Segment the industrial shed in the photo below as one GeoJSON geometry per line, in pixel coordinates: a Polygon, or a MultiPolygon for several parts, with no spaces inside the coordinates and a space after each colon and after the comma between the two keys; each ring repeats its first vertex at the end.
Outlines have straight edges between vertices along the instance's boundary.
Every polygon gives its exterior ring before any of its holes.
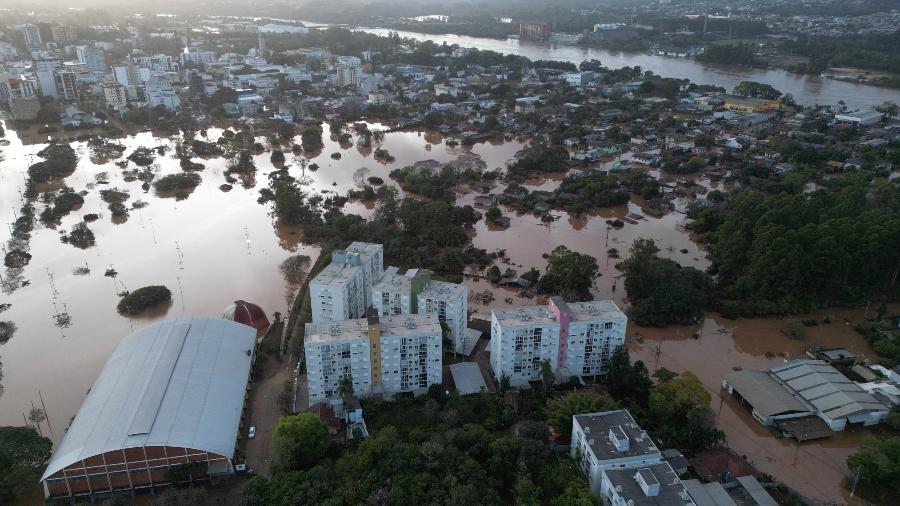
{"type": "Polygon", "coordinates": [[[217,318],[194,317],[163,321],[148,326],[124,338],[107,361],[54,454],[41,480],[47,497],[97,496],[113,492],[149,488],[179,482],[191,482],[233,472],[233,458],[243,419],[246,393],[255,353],[255,331],[252,327],[217,318]]]}

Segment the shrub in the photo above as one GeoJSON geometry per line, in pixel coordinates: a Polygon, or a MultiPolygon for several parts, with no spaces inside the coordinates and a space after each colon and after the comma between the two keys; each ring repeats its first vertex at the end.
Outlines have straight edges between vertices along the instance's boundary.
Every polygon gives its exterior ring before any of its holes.
{"type": "Polygon", "coordinates": [[[136,290],[125,295],[119,302],[117,306],[117,311],[124,316],[129,316],[138,314],[148,309],[171,300],[171,292],[167,287],[159,285],[151,285],[136,290]]]}
{"type": "Polygon", "coordinates": [[[167,175],[159,179],[153,184],[156,191],[164,193],[169,192],[185,192],[189,193],[201,183],[202,179],[200,175],[192,173],[178,173],[167,175]]]}

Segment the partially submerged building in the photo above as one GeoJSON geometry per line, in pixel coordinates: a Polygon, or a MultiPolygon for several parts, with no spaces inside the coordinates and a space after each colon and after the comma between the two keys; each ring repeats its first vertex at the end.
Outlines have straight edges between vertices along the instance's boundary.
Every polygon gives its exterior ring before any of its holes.
{"type": "Polygon", "coordinates": [[[235,448],[243,426],[246,393],[255,355],[256,330],[249,326],[218,318],[193,317],[168,320],[152,324],[122,339],[102,369],[49,463],[41,479],[46,498],[85,497],[91,500],[105,494],[151,488],[179,483],[190,483],[233,473],[235,448]]]}
{"type": "Polygon", "coordinates": [[[887,416],[888,408],[872,395],[822,360],[797,359],[773,367],[766,371],[738,371],[725,376],[723,380],[723,388],[750,407],[754,417],[764,425],[779,427],[783,431],[802,439],[822,436],[821,423],[815,422],[816,417],[831,431],[842,431],[848,423],[867,426],[881,423],[887,416]]]}

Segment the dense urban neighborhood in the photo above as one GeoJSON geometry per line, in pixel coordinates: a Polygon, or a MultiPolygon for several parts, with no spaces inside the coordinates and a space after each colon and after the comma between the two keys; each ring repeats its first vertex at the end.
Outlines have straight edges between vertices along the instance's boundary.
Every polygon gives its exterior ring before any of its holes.
{"type": "Polygon", "coordinates": [[[552,9],[543,2],[499,0],[462,9],[402,1],[246,5],[230,2],[204,13],[204,6],[0,7],[0,214],[4,227],[0,289],[0,504],[320,505],[369,504],[684,506],[894,504],[900,492],[900,263],[900,5],[892,0],[841,2],[610,2],[601,8],[569,0],[552,9]]]}

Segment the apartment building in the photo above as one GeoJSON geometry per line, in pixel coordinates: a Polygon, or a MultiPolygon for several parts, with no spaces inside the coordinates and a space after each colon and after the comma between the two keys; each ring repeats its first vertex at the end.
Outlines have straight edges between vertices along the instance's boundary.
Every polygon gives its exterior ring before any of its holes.
{"type": "Polygon", "coordinates": [[[574,376],[595,376],[605,374],[608,363],[615,349],[623,344],[627,318],[612,301],[594,301],[567,304],[558,297],[552,297],[546,306],[525,306],[514,308],[500,308],[492,311],[490,352],[492,368],[498,381],[505,375],[513,386],[521,386],[540,378],[542,362],[547,361],[554,372],[558,381],[565,381],[574,376]]]}
{"type": "Polygon", "coordinates": [[[312,309],[312,319],[314,323],[360,318],[371,304],[372,288],[383,276],[383,246],[378,244],[355,242],[344,250],[336,250],[332,252],[332,262],[310,281],[309,287],[312,309]]]}
{"type": "Polygon", "coordinates": [[[53,74],[56,89],[56,93],[55,97],[60,100],[69,101],[75,101],[79,99],[79,93],[77,77],[76,73],[71,71],[58,69],[53,74]]]}
{"type": "Polygon", "coordinates": [[[372,306],[376,313],[381,316],[408,314],[433,314],[438,316],[439,321],[447,325],[454,350],[459,353],[469,354],[476,342],[467,343],[466,336],[468,309],[467,301],[468,291],[467,286],[431,279],[431,272],[423,269],[410,269],[401,274],[398,268],[391,266],[386,269],[383,278],[373,287],[372,306]]]}
{"type": "Polygon", "coordinates": [[[52,24],[50,28],[53,41],[61,45],[69,44],[77,40],[77,32],[75,26],[67,24],[58,24],[52,24]]]}
{"type": "Polygon", "coordinates": [[[29,23],[21,25],[20,29],[23,34],[25,44],[29,49],[42,47],[43,41],[41,36],[39,26],[29,23]]]}
{"type": "MultiPolygon", "coordinates": [[[[607,469],[603,471],[600,494],[605,504],[609,506],[695,506],[696,504],[678,475],[667,461],[657,463],[636,469],[607,469]]],[[[718,502],[715,504],[728,504],[728,502],[718,502]]]]}
{"type": "Polygon", "coordinates": [[[121,112],[127,108],[127,94],[124,85],[117,83],[104,83],[102,86],[105,101],[108,107],[121,112]]]}
{"type": "Polygon", "coordinates": [[[83,64],[88,72],[105,72],[107,67],[105,58],[105,54],[103,50],[93,46],[85,45],[83,46],[76,46],[75,50],[77,59],[77,61],[83,64]]]}
{"type": "Polygon", "coordinates": [[[358,57],[350,56],[338,56],[336,59],[336,86],[341,87],[354,86],[358,85],[362,74],[361,61],[358,57]]]}
{"type": "Polygon", "coordinates": [[[418,395],[426,392],[429,386],[441,382],[442,356],[440,323],[435,315],[404,315],[380,317],[373,314],[367,318],[306,324],[304,341],[310,404],[338,396],[342,377],[349,377],[352,383],[354,394],[361,397],[380,395],[390,398],[403,393],[418,395]]]}
{"type": "Polygon", "coordinates": [[[650,466],[662,461],[662,454],[649,436],[636,422],[628,410],[610,411],[573,415],[570,453],[588,479],[591,490],[597,495],[601,495],[604,469],[633,469],[650,466]]]}
{"type": "Polygon", "coordinates": [[[470,354],[476,343],[474,339],[467,338],[468,314],[468,289],[465,285],[433,280],[429,280],[417,297],[418,314],[435,314],[441,322],[445,323],[448,328],[453,348],[456,353],[470,354]]]}
{"type": "Polygon", "coordinates": [[[41,59],[33,61],[33,70],[35,74],[41,96],[47,96],[56,98],[58,95],[55,77],[55,72],[62,67],[62,62],[58,59],[41,59]]]}

